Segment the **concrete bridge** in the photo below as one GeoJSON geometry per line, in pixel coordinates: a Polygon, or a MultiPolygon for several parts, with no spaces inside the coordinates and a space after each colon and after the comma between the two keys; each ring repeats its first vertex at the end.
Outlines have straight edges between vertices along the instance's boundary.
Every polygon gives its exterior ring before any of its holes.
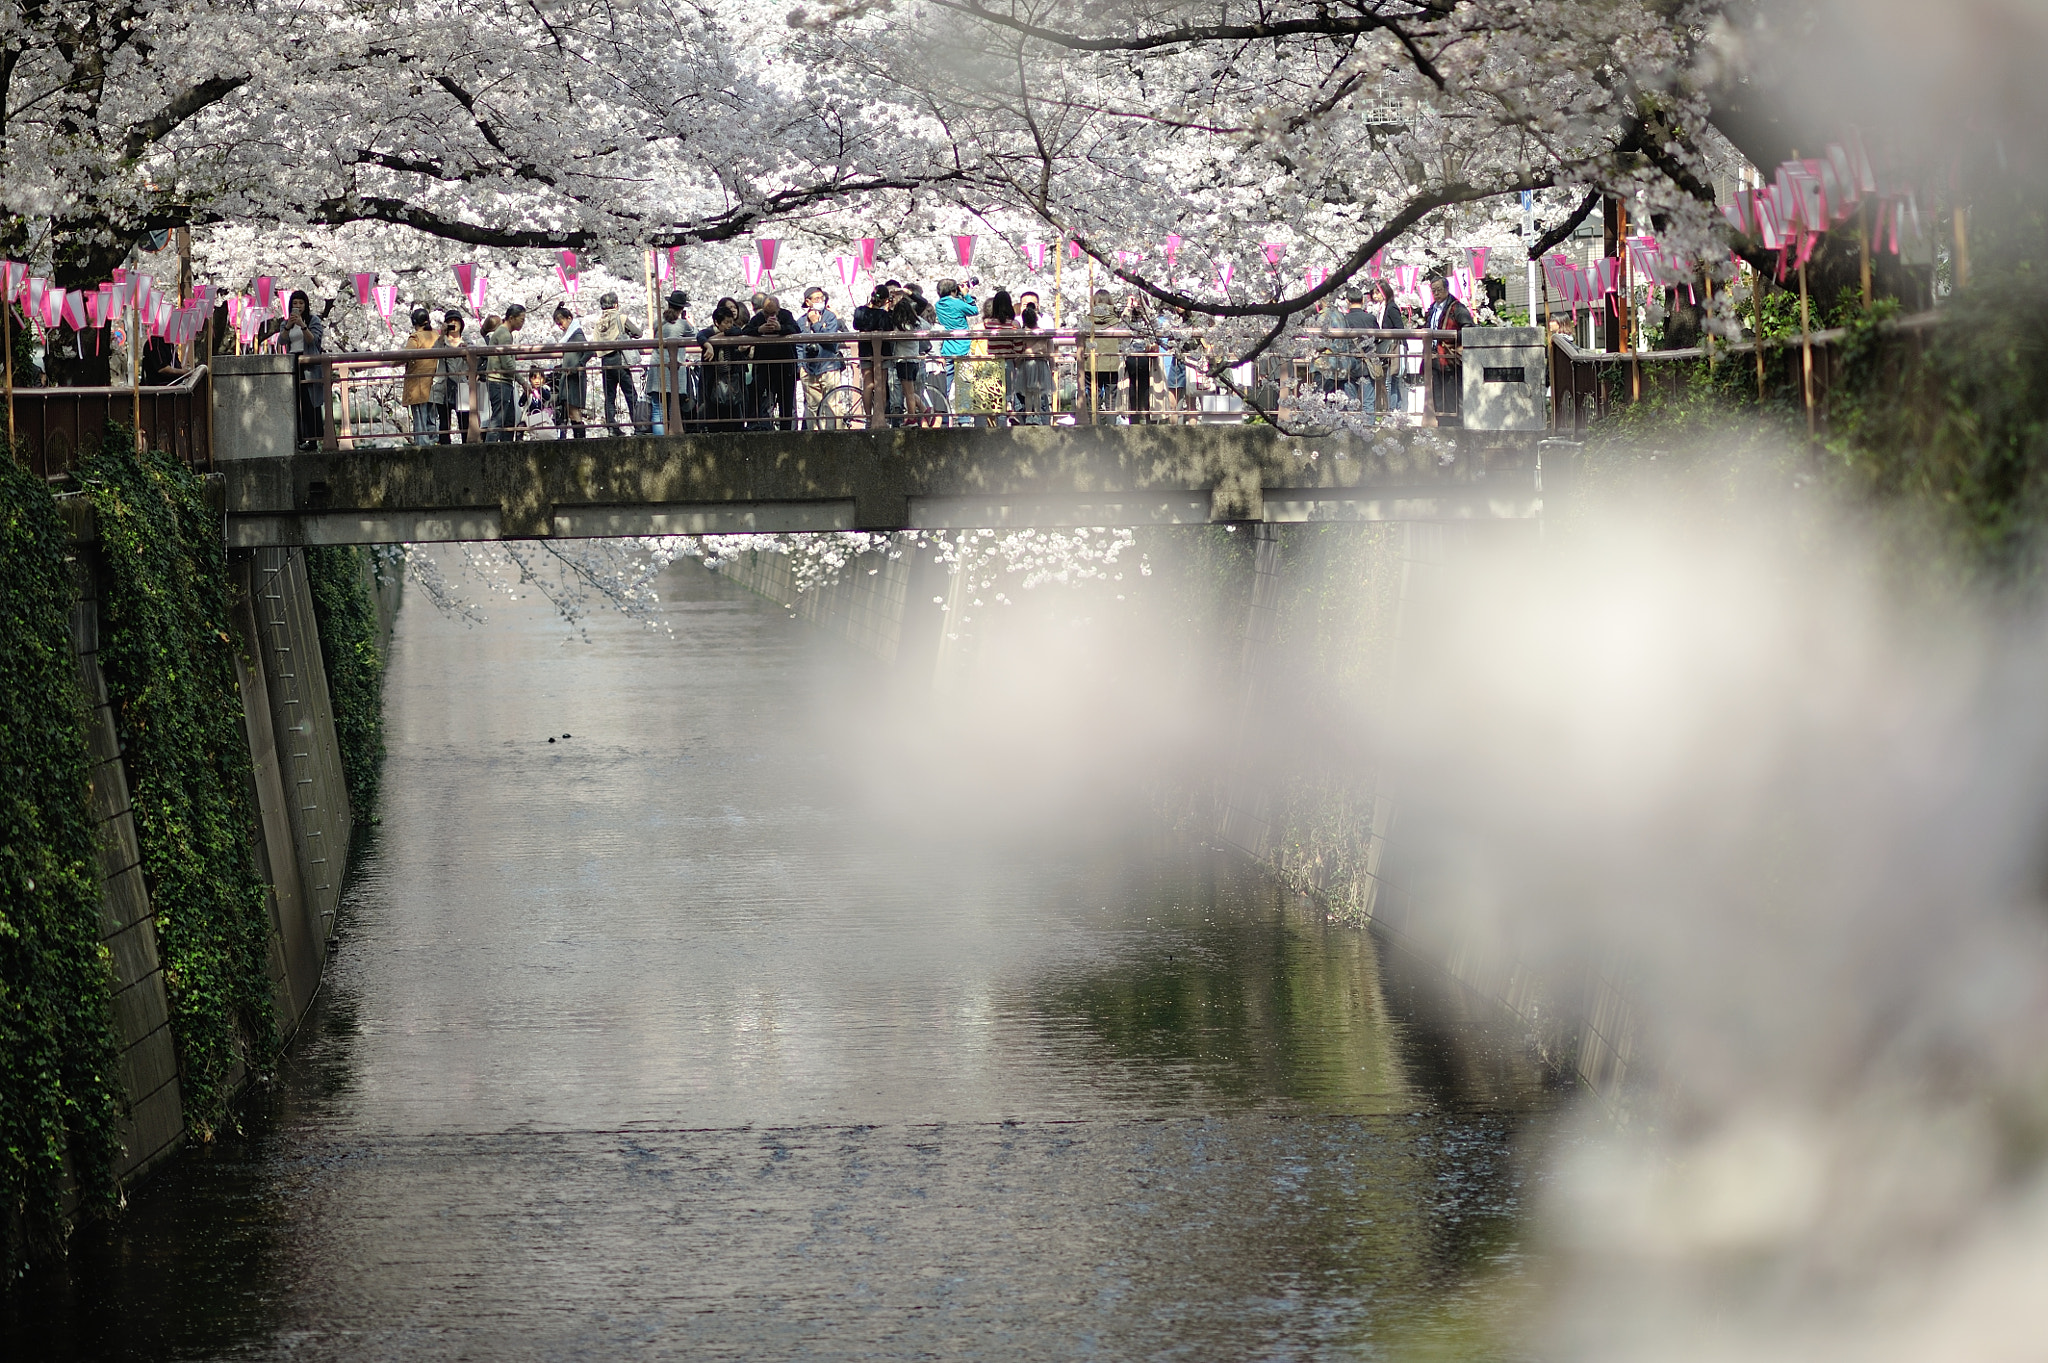
{"type": "Polygon", "coordinates": [[[1535,447],[1528,440],[1483,446],[1474,436],[1448,453],[1398,434],[1374,446],[1359,438],[1288,438],[1267,427],[1241,426],[1039,427],[721,434],[324,451],[216,462],[225,482],[228,543],[234,547],[765,532],[1187,524],[1252,521],[1521,519],[1537,515],[1542,507],[1535,447]]]}
{"type": "Polygon", "coordinates": [[[1271,426],[1245,424],[1021,426],[680,434],[670,436],[416,446],[384,440],[375,448],[295,450],[289,371],[283,356],[222,357],[216,382],[212,454],[225,485],[228,544],[237,547],[728,533],[1137,525],[1236,522],[1524,519],[1541,513],[1536,435],[1390,429],[1373,435],[1285,436],[1271,426]]]}

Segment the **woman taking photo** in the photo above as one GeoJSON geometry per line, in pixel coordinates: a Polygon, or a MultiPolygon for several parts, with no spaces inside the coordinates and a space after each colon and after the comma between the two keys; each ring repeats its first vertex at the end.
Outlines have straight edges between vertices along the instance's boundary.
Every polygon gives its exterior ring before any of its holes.
{"type": "MultiPolygon", "coordinates": [[[[472,398],[467,356],[455,355],[440,359],[432,397],[440,408],[442,421],[440,444],[456,443],[469,443],[472,398]]],[[[467,348],[464,314],[451,308],[444,315],[438,341],[438,348],[461,350],[467,348]]]]}

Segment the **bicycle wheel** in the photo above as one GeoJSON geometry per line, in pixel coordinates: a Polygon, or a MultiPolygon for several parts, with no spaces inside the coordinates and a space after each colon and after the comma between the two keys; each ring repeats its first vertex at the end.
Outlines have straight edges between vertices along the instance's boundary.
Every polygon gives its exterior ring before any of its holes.
{"type": "Polygon", "coordinates": [[[941,426],[950,424],[952,409],[942,381],[935,382],[929,377],[918,387],[923,402],[926,416],[934,419],[932,424],[941,426]]]}
{"type": "Polygon", "coordinates": [[[849,427],[857,419],[865,423],[866,413],[864,397],[859,387],[852,384],[842,384],[826,392],[819,404],[819,415],[836,426],[842,428],[849,427]]]}

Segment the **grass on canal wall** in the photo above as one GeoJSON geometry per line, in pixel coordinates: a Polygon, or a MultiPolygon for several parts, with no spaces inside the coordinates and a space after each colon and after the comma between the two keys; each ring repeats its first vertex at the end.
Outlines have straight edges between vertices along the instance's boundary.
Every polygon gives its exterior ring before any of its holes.
{"type": "Polygon", "coordinates": [[[100,652],[123,750],[168,990],[187,1126],[203,1140],[226,1121],[239,1069],[267,1063],[278,1041],[269,976],[267,895],[253,858],[257,829],[252,768],[237,683],[221,518],[205,504],[200,479],[165,454],[134,454],[117,431],[77,475],[95,505],[105,571],[100,652]]]}
{"type": "Polygon", "coordinates": [[[359,828],[369,824],[375,807],[384,750],[381,696],[384,661],[380,650],[378,612],[371,585],[374,569],[369,551],[359,546],[326,546],[305,549],[311,597],[321,645],[335,729],[353,815],[359,828]]]}
{"type": "Polygon", "coordinates": [[[64,1236],[63,1193],[67,1168],[87,1212],[104,1212],[116,1199],[112,1179],[122,1098],[111,1004],[112,963],[101,941],[100,895],[90,802],[87,712],[69,632],[71,597],[68,532],[44,483],[10,458],[0,462],[0,1069],[0,1268],[9,1280],[24,1259],[61,1247],[64,1236]]]}

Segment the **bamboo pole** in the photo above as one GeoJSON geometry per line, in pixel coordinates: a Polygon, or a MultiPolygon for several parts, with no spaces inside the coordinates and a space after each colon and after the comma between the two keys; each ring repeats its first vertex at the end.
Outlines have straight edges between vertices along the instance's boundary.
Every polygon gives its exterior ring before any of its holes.
{"type": "Polygon", "coordinates": [[[8,439],[11,453],[16,439],[16,424],[12,356],[13,351],[11,318],[13,303],[11,298],[0,299],[0,348],[5,350],[5,379],[8,439]]]}
{"type": "Polygon", "coordinates": [[[1799,267],[1803,397],[1810,437],[1816,433],[1816,423],[1812,378],[1812,353],[1810,335],[1810,322],[1806,264],[1803,260],[1799,267]]]}
{"type": "MultiPolygon", "coordinates": [[[[646,254],[644,264],[644,276],[648,329],[647,334],[650,339],[659,341],[659,320],[654,275],[654,249],[650,248],[646,254]]],[[[652,361],[645,377],[648,400],[652,407],[659,380],[659,347],[649,353],[652,361]]],[[[652,410],[647,434],[652,434],[652,410]]],[[[629,425],[633,424],[633,413],[629,412],[629,425]]]]}
{"type": "Polygon", "coordinates": [[[1971,274],[1967,220],[1968,209],[1958,204],[1953,210],[1952,214],[1955,251],[1955,266],[1954,275],[1955,289],[1959,291],[1969,286],[1971,274]]]}
{"type": "Polygon", "coordinates": [[[1859,213],[1858,224],[1859,266],[1862,304],[1867,311],[1873,300],[1873,283],[1871,253],[1871,237],[1869,225],[1869,209],[1867,204],[1859,213]]]}
{"type": "Polygon", "coordinates": [[[131,283],[130,288],[130,309],[131,319],[130,334],[131,386],[136,446],[138,455],[147,451],[142,429],[140,387],[141,346],[140,335],[141,325],[140,308],[131,283]]]}
{"type": "Polygon", "coordinates": [[[1752,266],[1751,272],[1755,325],[1755,349],[1757,369],[1757,389],[1759,404],[1765,400],[1766,375],[1764,348],[1763,278],[1760,270],[1752,266]]]}
{"type": "MultiPolygon", "coordinates": [[[[1701,336],[1709,367],[1710,381],[1715,372],[1715,355],[1711,330],[1703,323],[1701,330],[1701,336]]],[[[1711,321],[1713,298],[1713,279],[1710,273],[1705,275],[1705,285],[1707,301],[1707,319],[1711,321]]]]}
{"type": "MultiPolygon", "coordinates": [[[[1053,305],[1053,318],[1055,333],[1059,329],[1062,315],[1062,274],[1066,243],[1062,240],[1055,240],[1054,247],[1055,279],[1053,305]]],[[[1054,387],[1057,387],[1055,365],[1054,387]]]]}

